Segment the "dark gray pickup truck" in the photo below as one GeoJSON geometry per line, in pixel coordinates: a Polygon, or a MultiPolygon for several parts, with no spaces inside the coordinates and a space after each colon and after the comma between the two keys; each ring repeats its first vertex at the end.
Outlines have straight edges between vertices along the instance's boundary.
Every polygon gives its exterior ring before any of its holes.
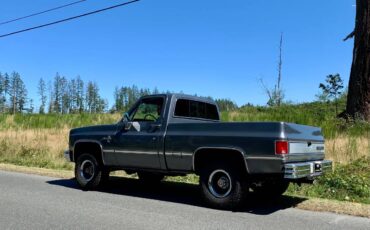
{"type": "Polygon", "coordinates": [[[194,174],[200,175],[200,187],[205,201],[212,207],[227,209],[240,205],[250,192],[272,197],[280,195],[285,192],[290,182],[302,183],[307,182],[312,182],[315,178],[332,169],[332,162],[324,159],[324,140],[320,128],[283,122],[220,122],[220,117],[216,103],[210,99],[178,94],[164,94],[141,97],[117,124],[78,128],[70,130],[69,143],[69,150],[65,152],[65,157],[70,161],[75,162],[75,176],[80,186],[84,189],[93,189],[104,183],[109,177],[109,172],[116,170],[125,170],[128,174],[137,173],[140,179],[150,184],[161,181],[164,176],[194,174]]]}

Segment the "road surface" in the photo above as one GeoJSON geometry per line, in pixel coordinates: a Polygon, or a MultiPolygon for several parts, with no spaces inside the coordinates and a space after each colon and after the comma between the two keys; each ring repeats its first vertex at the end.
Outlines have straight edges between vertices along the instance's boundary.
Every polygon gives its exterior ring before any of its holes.
{"type": "Polygon", "coordinates": [[[273,203],[257,201],[246,205],[245,209],[237,212],[215,210],[203,207],[198,194],[198,187],[194,185],[166,182],[156,186],[147,186],[134,179],[113,178],[105,189],[101,191],[81,191],[73,180],[62,179],[17,173],[0,171],[0,229],[117,229],[172,229],[274,229],[295,230],[307,229],[311,230],[318,229],[352,230],[357,229],[370,229],[370,219],[333,214],[307,211],[291,208],[295,204],[302,201],[298,199],[286,198],[291,200],[278,201],[273,203]]]}

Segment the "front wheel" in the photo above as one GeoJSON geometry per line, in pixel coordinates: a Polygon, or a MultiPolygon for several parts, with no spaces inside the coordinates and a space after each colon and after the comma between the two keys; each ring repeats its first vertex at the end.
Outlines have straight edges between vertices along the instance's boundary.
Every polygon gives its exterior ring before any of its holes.
{"type": "Polygon", "coordinates": [[[83,155],[79,156],[76,162],[75,167],[75,177],[78,183],[82,189],[90,190],[95,189],[104,181],[104,179],[108,178],[109,174],[103,170],[102,166],[100,166],[97,160],[94,155],[88,154],[81,154],[83,155]]]}
{"type": "Polygon", "coordinates": [[[242,176],[242,173],[238,170],[228,165],[222,164],[213,164],[202,171],[200,177],[200,184],[203,198],[208,205],[214,208],[223,209],[234,209],[240,207],[246,198],[248,191],[248,187],[246,182],[246,178],[242,176]]]}

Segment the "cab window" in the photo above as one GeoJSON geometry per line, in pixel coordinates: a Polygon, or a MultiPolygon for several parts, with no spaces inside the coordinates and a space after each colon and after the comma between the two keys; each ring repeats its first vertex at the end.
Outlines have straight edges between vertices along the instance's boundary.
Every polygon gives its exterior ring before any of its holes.
{"type": "Polygon", "coordinates": [[[196,101],[183,99],[179,99],[178,101],[177,99],[174,115],[179,117],[196,118],[206,119],[213,120],[219,120],[219,116],[218,111],[216,105],[203,102],[196,101]]]}
{"type": "Polygon", "coordinates": [[[134,111],[131,116],[131,120],[134,121],[145,121],[152,122],[159,121],[161,117],[163,106],[164,99],[160,97],[156,98],[150,98],[141,100],[140,104],[138,105],[134,111]]]}

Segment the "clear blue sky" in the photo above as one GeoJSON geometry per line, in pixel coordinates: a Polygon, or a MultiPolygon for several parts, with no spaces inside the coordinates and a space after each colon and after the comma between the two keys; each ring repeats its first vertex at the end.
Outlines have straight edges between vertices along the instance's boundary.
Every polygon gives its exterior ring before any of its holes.
{"type": "MultiPolygon", "coordinates": [[[[312,101],[319,91],[318,86],[328,74],[340,73],[347,86],[351,66],[353,41],[342,42],[342,39],[354,29],[355,0],[232,0],[228,1],[210,0],[143,0],[129,6],[38,30],[0,39],[0,72],[18,71],[24,80],[31,98],[37,98],[37,82],[40,77],[52,80],[57,72],[69,78],[80,75],[84,81],[91,80],[98,83],[102,96],[108,99],[112,107],[114,86],[135,84],[139,87],[180,92],[230,99],[241,105],[249,102],[255,104],[266,104],[267,98],[258,80],[262,77],[266,84],[273,88],[277,73],[278,48],[280,33],[284,32],[283,61],[283,87],[287,100],[294,102],[312,101]]],[[[60,19],[121,2],[116,0],[89,0],[76,6],[11,24],[0,26],[0,34],[60,19]]],[[[0,21],[28,14],[74,1],[70,0],[51,1],[47,0],[15,0],[0,2],[0,21]]]]}

